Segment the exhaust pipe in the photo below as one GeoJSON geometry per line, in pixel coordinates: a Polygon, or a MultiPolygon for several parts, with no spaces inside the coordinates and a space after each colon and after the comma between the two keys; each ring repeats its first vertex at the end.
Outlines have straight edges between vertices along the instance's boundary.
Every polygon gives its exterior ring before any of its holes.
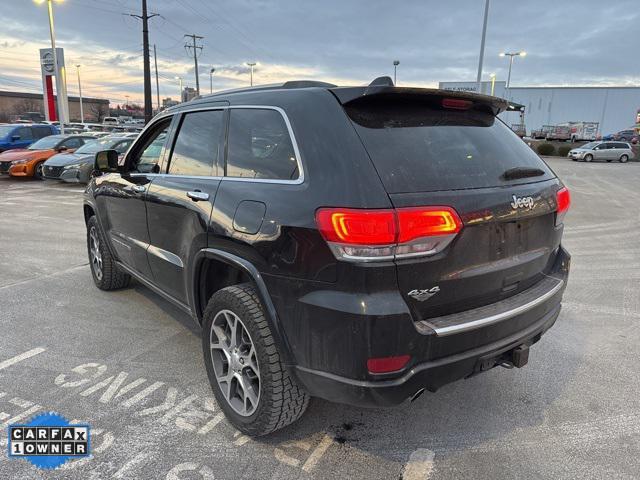
{"type": "Polygon", "coordinates": [[[416,392],[411,398],[410,402],[413,402],[423,394],[425,390],[425,388],[422,388],[416,392]]]}

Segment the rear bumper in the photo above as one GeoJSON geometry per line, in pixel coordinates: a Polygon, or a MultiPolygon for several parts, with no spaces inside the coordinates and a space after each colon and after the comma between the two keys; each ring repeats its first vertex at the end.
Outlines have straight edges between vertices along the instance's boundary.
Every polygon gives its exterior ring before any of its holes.
{"type": "Polygon", "coordinates": [[[533,346],[558,318],[570,267],[570,256],[561,246],[548,277],[531,288],[497,303],[449,316],[432,319],[428,322],[414,320],[399,292],[386,290],[373,293],[348,293],[322,289],[309,292],[299,282],[278,284],[271,278],[267,284],[291,351],[290,370],[311,395],[336,402],[364,406],[391,406],[401,403],[423,389],[434,391],[446,384],[482,372],[513,358],[515,348],[533,346]],[[385,374],[372,374],[367,371],[367,359],[409,354],[411,360],[403,370],[385,374]],[[449,328],[457,322],[474,323],[472,328],[449,328]],[[286,294],[279,295],[277,290],[288,288],[286,294]],[[298,302],[290,302],[292,293],[298,298],[298,302]],[[490,319],[478,324],[477,319],[490,319]]]}
{"type": "Polygon", "coordinates": [[[510,336],[468,351],[431,361],[424,362],[416,365],[399,378],[375,381],[359,381],[320,371],[300,367],[296,367],[296,376],[313,396],[318,396],[330,401],[366,407],[381,407],[397,405],[412,397],[423,389],[434,391],[449,383],[472,376],[492,368],[509,359],[513,350],[521,345],[530,346],[537,342],[546,331],[555,323],[560,311],[559,302],[552,310],[525,329],[510,336]]]}

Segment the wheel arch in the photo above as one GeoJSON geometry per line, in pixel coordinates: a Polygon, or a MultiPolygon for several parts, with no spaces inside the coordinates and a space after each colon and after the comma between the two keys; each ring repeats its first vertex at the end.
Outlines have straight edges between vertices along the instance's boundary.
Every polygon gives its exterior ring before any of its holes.
{"type": "Polygon", "coordinates": [[[192,313],[198,323],[202,326],[204,309],[210,296],[221,288],[240,283],[249,282],[253,285],[265,311],[265,315],[272,333],[278,345],[279,352],[282,356],[284,365],[293,365],[293,357],[290,346],[278,318],[277,313],[263,278],[261,274],[253,264],[245,259],[223,250],[211,248],[206,248],[199,251],[193,258],[190,279],[191,283],[188,287],[189,303],[192,309],[192,313]],[[216,278],[214,285],[207,284],[212,278],[216,278]],[[221,274],[213,276],[213,272],[221,274]]]}

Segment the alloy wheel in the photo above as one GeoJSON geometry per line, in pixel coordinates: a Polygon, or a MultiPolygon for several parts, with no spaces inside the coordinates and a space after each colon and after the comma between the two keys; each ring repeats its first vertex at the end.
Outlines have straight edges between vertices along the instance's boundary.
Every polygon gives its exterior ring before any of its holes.
{"type": "Polygon", "coordinates": [[[242,416],[250,416],[256,411],[260,398],[260,373],[255,346],[246,327],[240,319],[234,312],[225,309],[217,313],[211,325],[209,338],[210,342],[211,359],[218,385],[225,399],[235,412],[242,416]]]}
{"type": "Polygon", "coordinates": [[[103,263],[101,254],[100,249],[100,243],[97,231],[95,227],[91,227],[89,235],[90,239],[89,251],[90,255],[91,266],[98,281],[102,280],[103,274],[103,263]]]}

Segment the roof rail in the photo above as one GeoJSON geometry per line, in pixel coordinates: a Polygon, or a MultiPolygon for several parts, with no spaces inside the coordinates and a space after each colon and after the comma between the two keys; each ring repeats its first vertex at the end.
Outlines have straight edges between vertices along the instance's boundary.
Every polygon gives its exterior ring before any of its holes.
{"type": "Polygon", "coordinates": [[[282,84],[282,88],[302,88],[317,87],[334,88],[338,86],[327,82],[308,80],[294,80],[292,81],[288,81],[282,84]]]}

